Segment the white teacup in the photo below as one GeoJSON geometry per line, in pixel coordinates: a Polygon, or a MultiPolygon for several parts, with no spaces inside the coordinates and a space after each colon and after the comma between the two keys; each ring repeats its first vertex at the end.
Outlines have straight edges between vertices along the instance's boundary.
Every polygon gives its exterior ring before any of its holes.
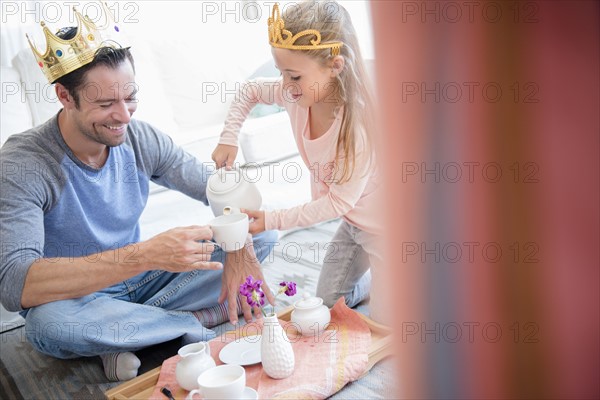
{"type": "Polygon", "coordinates": [[[208,224],[213,234],[213,239],[218,246],[222,248],[224,252],[232,252],[243,248],[249,231],[249,219],[247,214],[241,213],[234,213],[236,214],[222,215],[211,220],[208,224]]]}
{"type": "Polygon", "coordinates": [[[227,399],[239,399],[243,398],[246,382],[245,370],[242,366],[230,364],[220,365],[205,371],[197,379],[199,389],[191,390],[186,399],[191,400],[195,394],[199,394],[204,399],[212,399],[216,400],[227,399]]]}

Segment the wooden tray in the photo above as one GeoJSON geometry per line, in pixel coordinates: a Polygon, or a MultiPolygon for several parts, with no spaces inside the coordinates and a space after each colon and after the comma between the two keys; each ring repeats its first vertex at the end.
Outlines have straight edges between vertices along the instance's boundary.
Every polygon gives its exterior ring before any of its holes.
{"type": "MultiPolygon", "coordinates": [[[[157,367],[127,382],[109,390],[105,394],[108,400],[130,400],[134,399],[147,400],[152,394],[159,377],[161,367],[157,367]]],[[[369,360],[365,376],[375,364],[391,354],[391,329],[383,325],[376,323],[360,313],[356,313],[366,322],[371,331],[371,344],[369,352],[369,360]]],[[[278,316],[281,320],[290,321],[293,309],[293,305],[279,312],[278,316]]],[[[187,393],[188,392],[174,392],[173,395],[176,399],[184,399],[187,393]]]]}

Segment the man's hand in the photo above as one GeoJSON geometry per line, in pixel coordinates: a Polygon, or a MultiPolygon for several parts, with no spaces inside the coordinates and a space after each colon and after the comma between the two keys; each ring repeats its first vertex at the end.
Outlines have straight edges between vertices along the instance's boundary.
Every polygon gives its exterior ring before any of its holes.
{"type": "MultiPolygon", "coordinates": [[[[228,310],[230,318],[230,322],[235,325],[238,321],[238,313],[236,301],[238,295],[240,297],[244,318],[249,323],[252,319],[252,315],[251,308],[246,301],[246,298],[239,293],[240,285],[245,282],[247,276],[251,275],[256,279],[264,281],[261,287],[264,292],[269,303],[274,305],[274,297],[264,279],[258,259],[256,257],[251,239],[246,242],[245,247],[235,252],[227,253],[222,279],[222,287],[218,302],[223,303],[226,299],[228,302],[228,310]]],[[[259,319],[262,314],[259,308],[255,306],[254,313],[259,319]]]]}
{"type": "Polygon", "coordinates": [[[238,151],[238,147],[229,145],[219,144],[215,149],[212,154],[212,159],[216,164],[217,169],[224,167],[228,170],[232,168],[238,151]]]}
{"type": "Polygon", "coordinates": [[[260,233],[265,231],[265,212],[260,210],[251,210],[241,209],[240,211],[247,214],[250,219],[252,219],[249,226],[249,233],[253,235],[260,233]]]}
{"type": "Polygon", "coordinates": [[[211,256],[215,248],[214,243],[208,242],[200,242],[203,240],[210,240],[212,237],[212,232],[208,226],[190,226],[186,227],[175,228],[160,234],[146,241],[137,244],[138,248],[137,254],[131,256],[143,264],[152,267],[152,269],[160,269],[172,272],[183,272],[198,269],[205,269],[214,270],[222,268],[222,264],[218,262],[210,262],[211,256]]]}
{"type": "Polygon", "coordinates": [[[33,307],[53,301],[78,298],[103,289],[146,271],[159,269],[174,272],[181,272],[199,269],[218,270],[223,268],[220,262],[209,262],[215,246],[212,242],[197,242],[213,238],[211,230],[205,226],[189,226],[170,230],[145,241],[106,251],[87,257],[76,257],[52,259],[39,259],[31,265],[26,278],[21,299],[22,308],[33,307]]]}

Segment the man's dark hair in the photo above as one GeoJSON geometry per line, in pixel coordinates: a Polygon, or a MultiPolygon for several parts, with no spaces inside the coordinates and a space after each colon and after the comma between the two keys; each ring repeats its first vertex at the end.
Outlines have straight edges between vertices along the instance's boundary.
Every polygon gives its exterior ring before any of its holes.
{"type": "MultiPolygon", "coordinates": [[[[79,108],[79,90],[85,83],[85,78],[88,71],[97,66],[101,65],[115,69],[127,59],[131,64],[135,73],[135,67],[133,57],[128,48],[123,48],[101,47],[96,52],[93,60],[89,63],[57,79],[54,83],[59,83],[63,85],[74,99],[76,107],[79,108]]],[[[69,27],[60,29],[55,35],[64,40],[72,39],[77,34],[77,27],[69,27]]]]}

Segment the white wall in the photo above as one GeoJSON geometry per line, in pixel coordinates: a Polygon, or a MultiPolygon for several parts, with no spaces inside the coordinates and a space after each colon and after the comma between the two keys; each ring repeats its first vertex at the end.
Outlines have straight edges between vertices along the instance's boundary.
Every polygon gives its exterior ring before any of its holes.
{"type": "MultiPolygon", "coordinates": [[[[130,35],[147,37],[148,42],[162,47],[166,55],[174,40],[189,48],[190,53],[197,57],[198,62],[254,62],[269,55],[266,23],[273,1],[166,1],[106,1],[118,21],[130,35]]],[[[38,23],[45,21],[52,31],[75,22],[72,10],[74,4],[79,11],[87,13],[94,21],[98,21],[98,2],[82,1],[62,1],[42,0],[40,1],[2,1],[0,32],[1,37],[0,56],[0,65],[11,66],[11,60],[19,49],[27,47],[26,32],[35,40],[39,48],[43,48],[46,44],[38,23]]],[[[347,0],[338,2],[347,9],[352,17],[364,57],[370,59],[374,58],[369,6],[368,1],[356,0],[347,0]]],[[[281,1],[281,9],[287,6],[292,1],[281,1]]]]}

